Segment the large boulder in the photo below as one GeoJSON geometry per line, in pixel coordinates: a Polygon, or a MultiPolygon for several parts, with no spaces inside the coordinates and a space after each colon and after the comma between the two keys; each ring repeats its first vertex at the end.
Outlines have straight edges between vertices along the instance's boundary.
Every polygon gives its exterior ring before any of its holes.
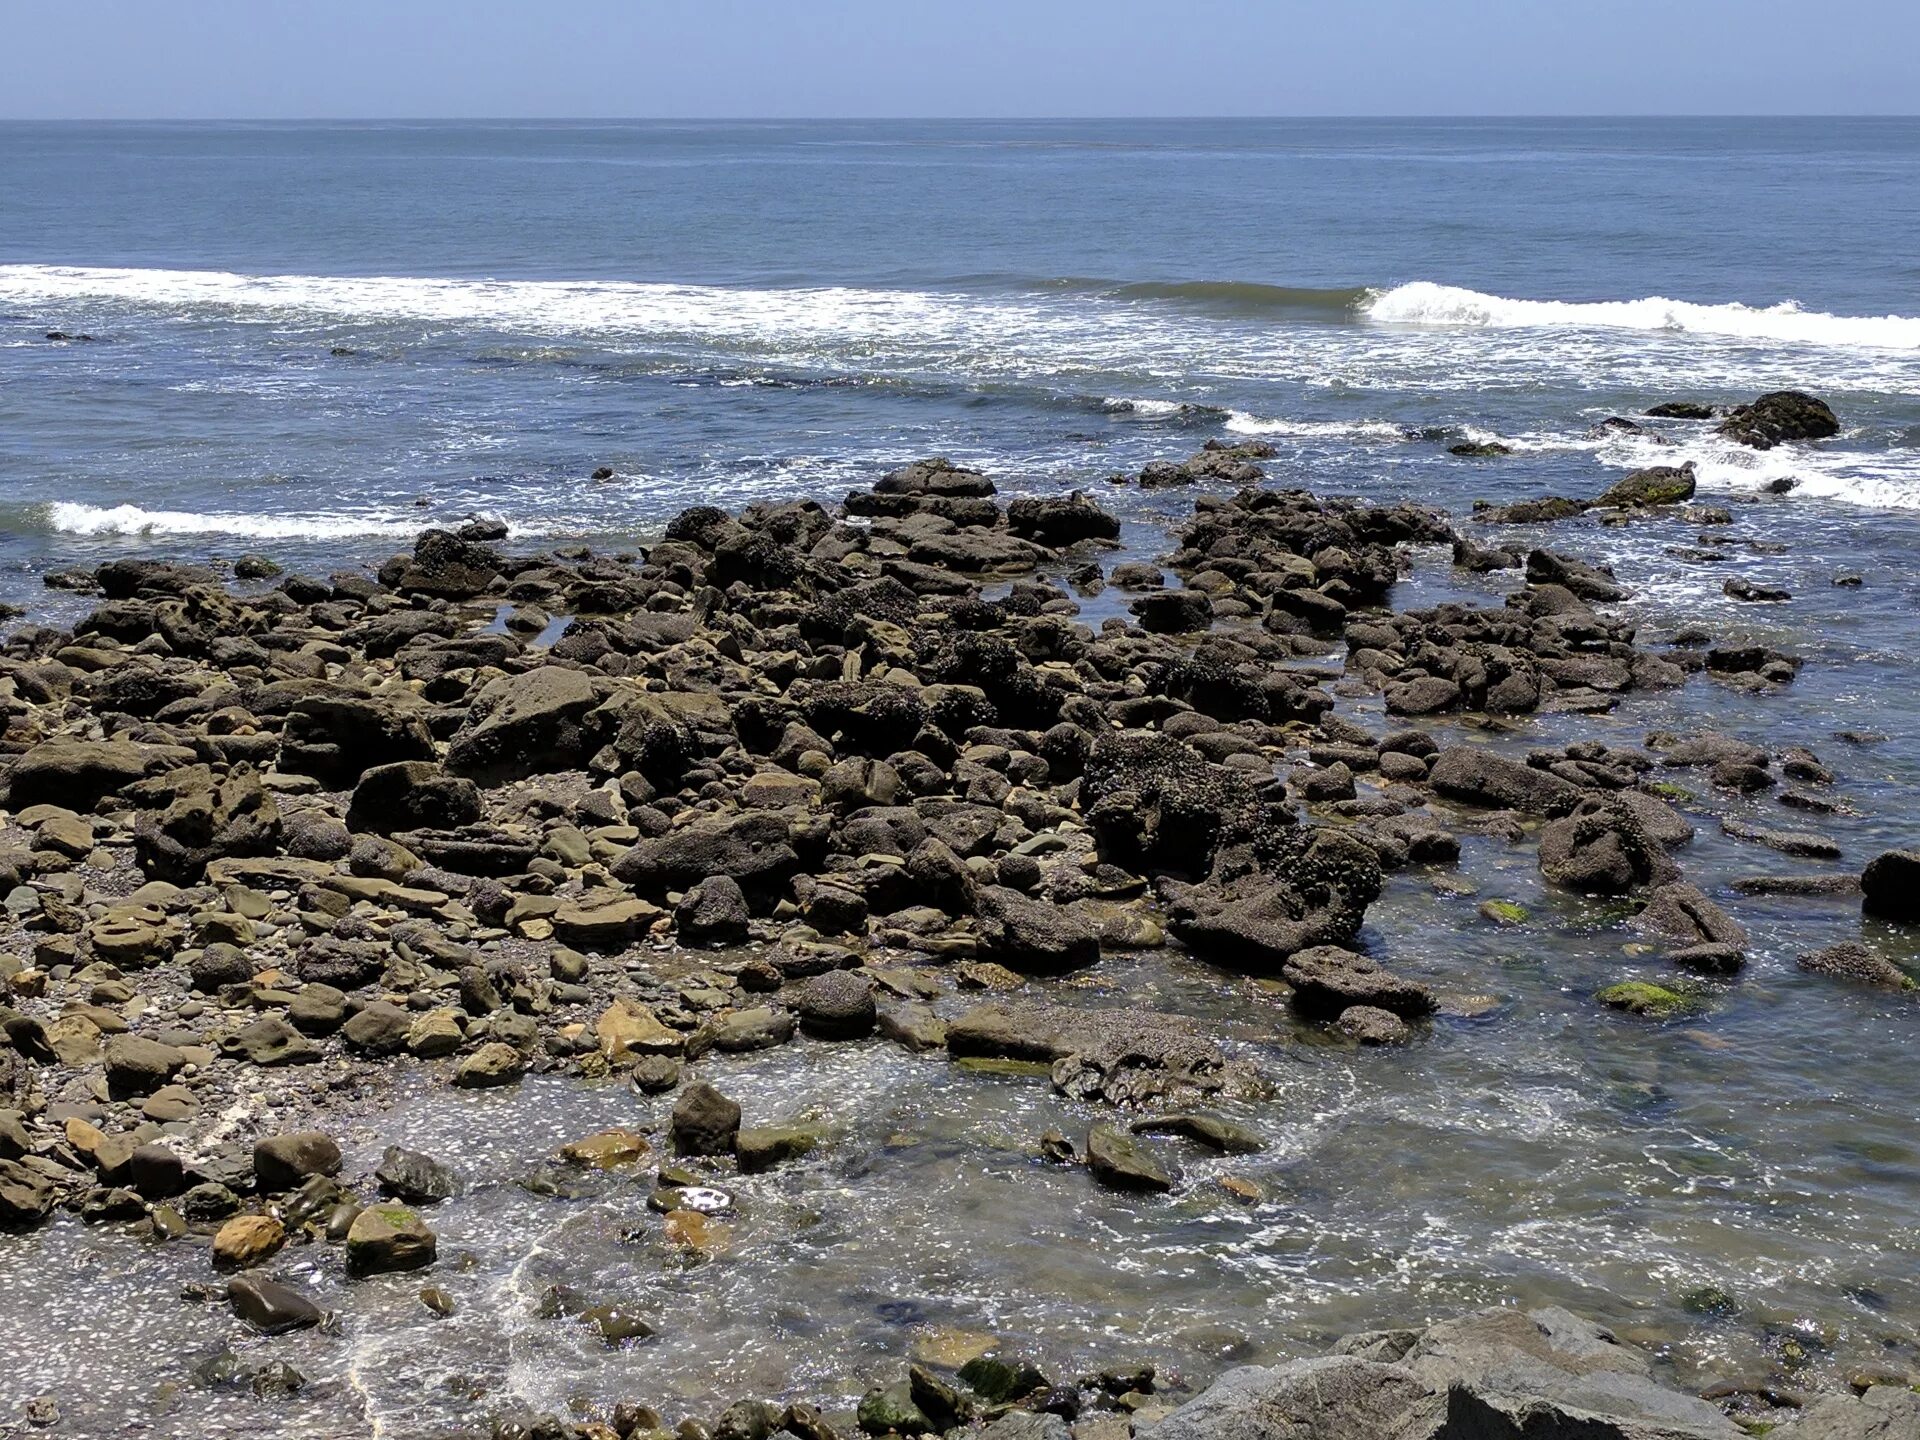
{"type": "Polygon", "coordinates": [[[1907,923],[1920,923],[1920,850],[1887,850],[1869,862],[1862,873],[1861,885],[1864,911],[1887,919],[1907,923]]]}
{"type": "Polygon", "coordinates": [[[1099,937],[1091,924],[1080,912],[1029,897],[1007,887],[993,886],[978,890],[976,909],[982,957],[1026,974],[1056,974],[1094,963],[1100,956],[1099,937]]]}
{"type": "Polygon", "coordinates": [[[448,830],[478,822],[483,814],[479,792],[472,779],[455,776],[430,761],[412,760],[377,766],[364,772],[355,786],[346,819],[348,829],[386,834],[415,829],[448,830]]]}
{"type": "Polygon", "coordinates": [[[1077,490],[1065,497],[1025,498],[1013,500],[1007,510],[1007,526],[1014,535],[1054,548],[1062,548],[1087,540],[1116,540],[1120,532],[1119,520],[1077,490]]]}
{"type": "Polygon", "coordinates": [[[1603,507],[1632,508],[1681,504],[1695,496],[1697,485],[1694,462],[1688,462],[1680,466],[1654,466],[1632,472],[1603,492],[1596,503],[1603,507]]]}
{"type": "Polygon", "coordinates": [[[668,891],[684,891],[712,876],[729,876],[752,898],[781,890],[799,867],[799,856],[790,842],[788,819],[776,811],[746,811],[731,815],[703,816],[656,837],[642,839],[613,865],[614,876],[649,898],[662,898],[668,891]]]}
{"type": "Polygon", "coordinates": [[[429,529],[418,536],[411,556],[399,556],[381,566],[379,580],[402,593],[457,600],[474,598],[487,590],[499,576],[500,557],[489,548],[442,529],[429,529]]]}
{"type": "Polygon", "coordinates": [[[1282,965],[1281,975],[1293,988],[1294,1005],[1307,1013],[1334,1019],[1350,1007],[1361,1006],[1386,1011],[1403,1018],[1416,1018],[1433,1013],[1438,1007],[1437,996],[1426,986],[1391,973],[1372,959],[1336,946],[1322,945],[1294,953],[1282,965]]]}
{"type": "Polygon", "coordinates": [[[283,772],[313,776],[330,788],[350,788],[366,769],[409,760],[431,760],[435,745],[427,724],[425,707],[414,697],[319,695],[300,699],[287,713],[277,765],[283,772]]]}
{"type": "Polygon", "coordinates": [[[226,858],[250,858],[274,853],[281,830],[281,815],[275,798],[251,769],[242,765],[217,783],[203,768],[186,771],[174,791],[174,799],[164,810],[143,812],[134,826],[134,856],[142,871],[150,877],[182,885],[199,882],[211,861],[226,858]]]}
{"type": "Polygon", "coordinates": [[[7,778],[6,803],[16,811],[40,804],[55,804],[78,811],[91,810],[102,798],[159,770],[192,758],[189,750],[116,741],[47,741],[28,750],[17,761],[7,778]]]}
{"type": "Polygon", "coordinates": [[[1453,746],[1441,751],[1430,767],[1429,780],[1435,791],[1452,800],[1550,816],[1569,814],[1581,797],[1580,787],[1552,773],[1492,753],[1478,746],[1453,746]]]}
{"type": "Polygon", "coordinates": [[[448,743],[448,768],[460,773],[506,778],[581,767],[599,745],[585,721],[601,700],[593,680],[581,671],[550,665],[492,680],[479,691],[465,720],[448,743]]]}
{"type": "Polygon", "coordinates": [[[1569,815],[1552,821],[1542,829],[1537,860],[1542,873],[1551,883],[1586,894],[1619,895],[1642,885],[1665,886],[1679,879],[1680,871],[1657,840],[1648,833],[1633,810],[1611,799],[1586,799],[1569,815]]]}
{"type": "Polygon", "coordinates": [[[1274,970],[1298,951],[1321,945],[1350,945],[1357,937],[1367,908],[1378,895],[1383,878],[1378,853],[1354,834],[1327,826],[1283,832],[1261,851],[1261,873],[1237,877],[1218,886],[1194,887],[1172,896],[1172,933],[1203,959],[1247,969],[1274,970]]]}
{"type": "Polygon", "coordinates": [[[1824,402],[1803,392],[1785,390],[1764,394],[1752,403],[1734,408],[1718,426],[1718,431],[1741,444],[1764,450],[1785,442],[1827,438],[1839,433],[1839,423],[1832,409],[1824,402]]]}
{"type": "Polygon", "coordinates": [[[1599,1327],[1559,1309],[1522,1310],[1490,1310],[1418,1331],[1385,1331],[1349,1337],[1329,1356],[1232,1371],[1155,1426],[1155,1440],[1738,1440],[1744,1433],[1709,1403],[1655,1383],[1650,1358],[1599,1327]]]}

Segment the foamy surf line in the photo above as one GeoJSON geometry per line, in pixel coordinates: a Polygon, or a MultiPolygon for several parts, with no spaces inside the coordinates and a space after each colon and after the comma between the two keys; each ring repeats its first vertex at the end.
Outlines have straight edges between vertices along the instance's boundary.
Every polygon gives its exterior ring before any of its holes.
{"type": "Polygon", "coordinates": [[[772,333],[807,339],[855,338],[909,340],[927,337],[972,338],[1065,323],[1068,311],[1038,299],[834,286],[760,289],[650,282],[469,279],[385,276],[249,275],[223,271],[0,265],[0,303],[19,305],[106,303],[200,315],[263,319],[299,317],[352,322],[404,322],[480,326],[539,333],[647,335],[757,339],[772,333]]]}
{"type": "Polygon", "coordinates": [[[1844,316],[1805,310],[1791,300],[1763,308],[1739,304],[1701,304],[1657,297],[1620,301],[1577,302],[1515,299],[1422,280],[1371,293],[1361,300],[1357,313],[1374,323],[1481,328],[1539,328],[1607,329],[1696,334],[1806,346],[1920,350],[1920,318],[1891,314],[1880,316],[1844,316]]]}
{"type": "Polygon", "coordinates": [[[130,504],[99,506],[76,502],[52,502],[44,508],[44,522],[50,531],[79,536],[140,536],[163,535],[225,536],[245,540],[339,540],[387,536],[405,540],[436,523],[424,516],[271,515],[152,510],[130,504]]]}

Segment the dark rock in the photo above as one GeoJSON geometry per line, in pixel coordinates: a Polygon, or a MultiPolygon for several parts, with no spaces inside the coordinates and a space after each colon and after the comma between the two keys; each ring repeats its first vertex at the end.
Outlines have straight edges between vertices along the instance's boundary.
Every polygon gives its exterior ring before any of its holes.
{"type": "Polygon", "coordinates": [[[982,957],[1026,974],[1058,974],[1094,963],[1101,956],[1098,934],[1081,913],[1027,897],[1006,887],[992,886],[979,889],[976,905],[982,957]]]}
{"type": "Polygon", "coordinates": [[[342,1156],[338,1145],[322,1132],[306,1131],[263,1138],[255,1143],[253,1150],[253,1168],[256,1182],[262,1193],[273,1194],[296,1189],[314,1176],[332,1176],[340,1171],[342,1156]]]}
{"type": "Polygon", "coordinates": [[[1127,1134],[1106,1126],[1094,1126],[1088,1131],[1086,1153],[1089,1170],[1099,1183],[1113,1189],[1141,1193],[1165,1193],[1173,1188],[1174,1180],[1148,1150],[1127,1134]]]}
{"type": "Polygon", "coordinates": [[[411,1204],[432,1204],[451,1197],[457,1192],[458,1183],[452,1171],[443,1163],[423,1153],[395,1145],[386,1147],[375,1173],[381,1193],[411,1204]]]}
{"type": "Polygon", "coordinates": [[[1688,462],[1681,466],[1656,466],[1633,472],[1604,491],[1596,503],[1604,507],[1625,508],[1674,505],[1684,503],[1695,495],[1697,486],[1694,463],[1688,462]]]}
{"type": "Polygon", "coordinates": [[[452,775],[434,763],[415,760],[381,765],[365,770],[355,786],[346,819],[348,830],[385,834],[416,829],[453,829],[478,822],[483,814],[479,792],[472,780],[452,775]]]}
{"type": "Polygon", "coordinates": [[[747,899],[738,882],[728,875],[714,875],[703,880],[686,891],[674,911],[676,935],[683,945],[736,945],[748,938],[750,916],[747,899]]]}
{"type": "Polygon", "coordinates": [[[1839,433],[1839,423],[1834,413],[1826,403],[1803,392],[1784,390],[1765,394],[1750,404],[1735,407],[1719,425],[1719,432],[1742,444],[1764,450],[1786,442],[1827,438],[1839,433]]]}
{"type": "Polygon", "coordinates": [[[733,1151],[741,1119],[741,1108],[707,1083],[697,1082],[683,1091],[672,1112],[670,1127],[676,1153],[683,1155],[724,1155],[733,1151]]]}
{"type": "Polygon", "coordinates": [[[1888,850],[1872,859],[1862,872],[1860,884],[1865,911],[1883,918],[1909,924],[1920,923],[1920,850],[1888,850]]]}
{"type": "Polygon", "coordinates": [[[247,1271],[234,1277],[228,1284],[227,1299],[235,1314],[257,1333],[272,1336],[317,1326],[325,1317],[325,1311],[309,1298],[254,1271],[247,1271]]]}
{"type": "Polygon", "coordinates": [[[1862,984],[1897,990],[1914,990],[1917,984],[1906,972],[1859,941],[1842,941],[1818,951],[1798,956],[1797,965],[1804,970],[1862,984]]]}
{"type": "Polygon", "coordinates": [[[852,970],[834,970],[802,982],[795,1003],[801,1027],[807,1034],[824,1039],[847,1039],[864,1037],[874,1029],[877,1012],[872,986],[865,977],[852,970]]]}
{"type": "Polygon", "coordinates": [[[1369,1006],[1409,1019],[1428,1015],[1438,1008],[1438,1000],[1426,985],[1394,975],[1369,958],[1330,944],[1301,950],[1287,959],[1280,973],[1294,988],[1294,1004],[1306,1013],[1336,1017],[1352,1006],[1369,1006]]]}

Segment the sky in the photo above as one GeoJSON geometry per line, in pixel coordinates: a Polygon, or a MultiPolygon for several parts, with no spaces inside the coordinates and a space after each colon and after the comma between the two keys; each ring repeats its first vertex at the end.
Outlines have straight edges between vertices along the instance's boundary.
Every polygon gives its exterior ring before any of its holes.
{"type": "Polygon", "coordinates": [[[1490,114],[1920,114],[1920,4],[1905,0],[1447,0],[555,0],[6,0],[0,44],[0,117],[15,119],[533,117],[937,117],[1490,114]]]}

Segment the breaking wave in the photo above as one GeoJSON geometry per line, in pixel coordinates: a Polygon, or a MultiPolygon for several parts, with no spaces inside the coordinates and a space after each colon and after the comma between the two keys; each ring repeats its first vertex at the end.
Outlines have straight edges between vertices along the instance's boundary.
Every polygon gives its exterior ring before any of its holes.
{"type": "Polygon", "coordinates": [[[1762,308],[1739,304],[1700,304],[1657,297],[1620,301],[1580,302],[1515,299],[1421,280],[1368,294],[1358,305],[1359,314],[1375,323],[1488,328],[1550,328],[1615,329],[1700,334],[1796,345],[1920,350],[1920,318],[1895,315],[1853,317],[1804,310],[1793,300],[1762,308]]]}

